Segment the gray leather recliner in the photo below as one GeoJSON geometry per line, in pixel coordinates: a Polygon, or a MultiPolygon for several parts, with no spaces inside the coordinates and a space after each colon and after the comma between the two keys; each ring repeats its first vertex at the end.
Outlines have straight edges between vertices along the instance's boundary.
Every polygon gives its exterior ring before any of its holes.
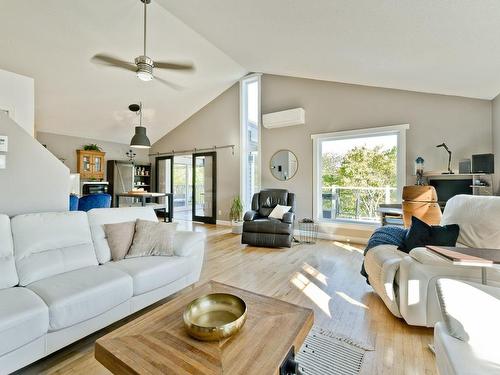
{"type": "Polygon", "coordinates": [[[295,215],[295,194],[283,189],[267,189],[253,195],[251,210],[245,213],[243,226],[242,239],[242,243],[254,246],[269,247],[291,247],[293,239],[293,231],[295,215]],[[278,204],[292,207],[289,212],[285,213],[282,220],[267,217],[278,204]]]}

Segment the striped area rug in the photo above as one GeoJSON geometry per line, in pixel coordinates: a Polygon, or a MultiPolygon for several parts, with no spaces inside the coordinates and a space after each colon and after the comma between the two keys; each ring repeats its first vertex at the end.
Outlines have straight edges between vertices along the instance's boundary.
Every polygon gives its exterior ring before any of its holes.
{"type": "Polygon", "coordinates": [[[296,355],[296,360],[299,364],[299,368],[302,374],[307,375],[354,375],[359,374],[362,365],[365,352],[374,349],[369,349],[347,338],[335,334],[330,331],[317,326],[313,326],[303,345],[296,355]]]}

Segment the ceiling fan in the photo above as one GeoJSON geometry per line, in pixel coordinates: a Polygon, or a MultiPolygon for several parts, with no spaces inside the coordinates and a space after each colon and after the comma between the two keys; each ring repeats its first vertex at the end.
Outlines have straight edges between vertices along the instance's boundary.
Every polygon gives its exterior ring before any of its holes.
{"type": "Polygon", "coordinates": [[[97,54],[93,56],[91,60],[95,63],[102,64],[119,68],[135,72],[138,78],[143,81],[150,81],[154,78],[162,83],[178,89],[179,87],[154,75],[153,72],[155,68],[160,69],[166,69],[184,71],[194,71],[194,66],[190,63],[180,63],[161,61],[154,61],[146,55],[147,16],[147,6],[152,0],[140,0],[144,5],[144,24],[143,55],[136,57],[134,63],[127,61],[105,54],[97,54]]]}

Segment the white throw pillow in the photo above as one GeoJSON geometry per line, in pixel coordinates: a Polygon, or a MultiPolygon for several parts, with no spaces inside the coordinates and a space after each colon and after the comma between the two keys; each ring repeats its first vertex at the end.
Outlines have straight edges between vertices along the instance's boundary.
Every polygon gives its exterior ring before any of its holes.
{"type": "Polygon", "coordinates": [[[283,215],[291,210],[291,206],[287,206],[277,205],[272,211],[269,215],[270,218],[273,218],[281,220],[283,219],[283,215]]]}

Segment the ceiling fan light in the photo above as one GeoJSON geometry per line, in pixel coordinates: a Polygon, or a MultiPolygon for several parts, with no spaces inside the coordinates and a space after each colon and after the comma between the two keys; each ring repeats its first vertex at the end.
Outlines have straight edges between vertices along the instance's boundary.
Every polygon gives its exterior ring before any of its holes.
{"type": "Polygon", "coordinates": [[[140,80],[145,81],[150,81],[153,79],[153,75],[150,72],[146,71],[139,70],[138,72],[137,70],[137,76],[140,80]]]}
{"type": "Polygon", "coordinates": [[[139,79],[143,81],[151,81],[153,78],[153,60],[146,56],[140,56],[135,59],[135,62],[138,69],[136,74],[139,79]]]}
{"type": "Polygon", "coordinates": [[[135,134],[132,139],[130,145],[130,147],[137,148],[150,148],[151,144],[149,139],[146,134],[146,128],[142,126],[138,126],[136,127],[135,128],[135,134]]]}

